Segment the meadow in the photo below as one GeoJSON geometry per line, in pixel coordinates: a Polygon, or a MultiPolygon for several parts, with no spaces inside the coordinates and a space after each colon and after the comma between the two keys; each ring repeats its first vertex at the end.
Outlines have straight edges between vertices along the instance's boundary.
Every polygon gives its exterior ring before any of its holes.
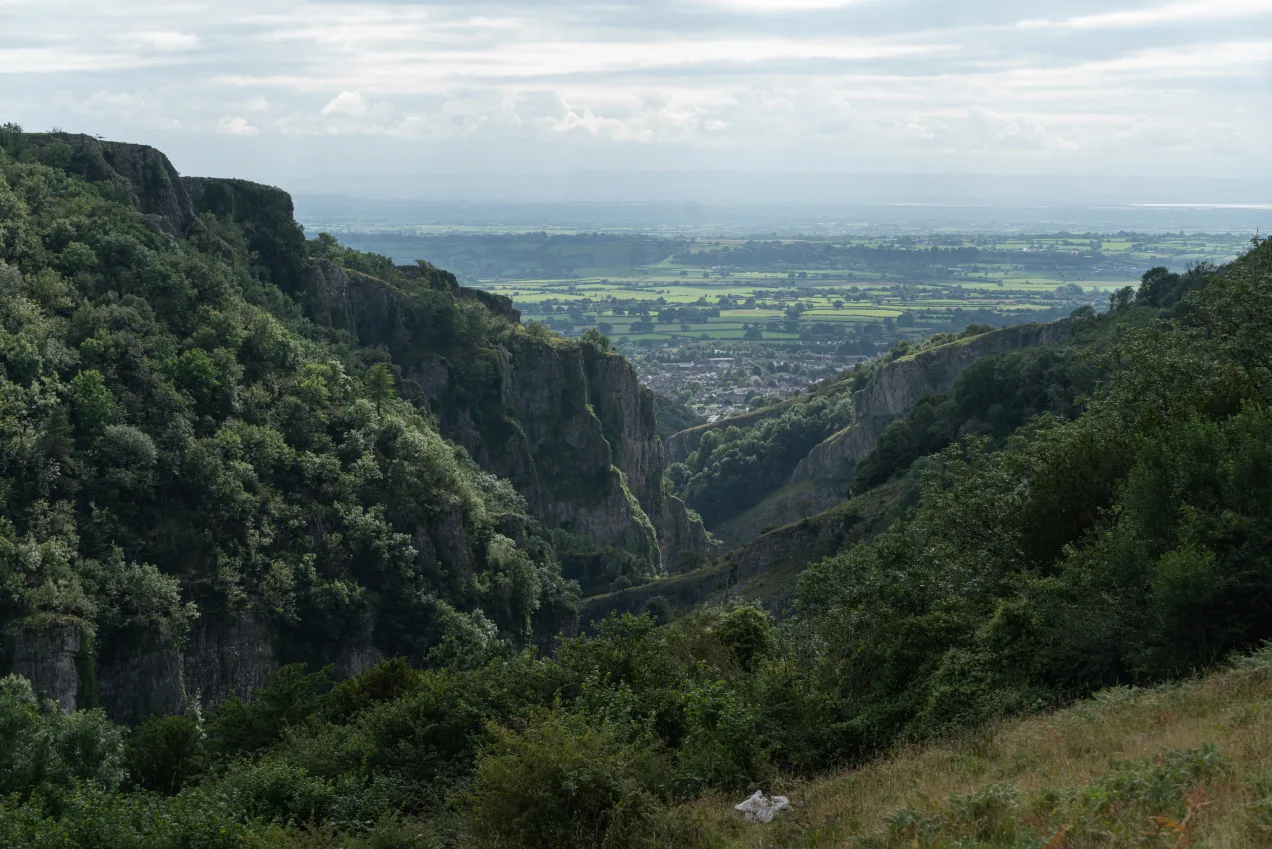
{"type": "Polygon", "coordinates": [[[568,336],[596,326],[623,346],[644,343],[838,341],[851,336],[883,341],[918,337],[973,321],[1007,324],[1055,318],[1083,304],[1104,305],[1112,291],[1137,284],[1144,270],[1161,264],[1177,271],[1195,263],[1228,261],[1245,247],[1247,236],[1227,234],[1123,234],[950,235],[816,239],[677,239],[652,236],[591,233],[466,234],[342,233],[340,238],[354,247],[385,253],[400,261],[418,257],[455,272],[462,282],[511,297],[525,319],[543,322],[568,336]]]}

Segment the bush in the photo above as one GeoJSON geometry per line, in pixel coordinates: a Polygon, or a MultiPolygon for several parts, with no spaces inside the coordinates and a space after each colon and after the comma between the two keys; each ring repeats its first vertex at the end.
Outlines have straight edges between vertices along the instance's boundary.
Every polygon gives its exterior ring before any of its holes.
{"type": "Polygon", "coordinates": [[[56,704],[37,698],[26,678],[12,675],[0,680],[0,797],[14,795],[24,800],[38,794],[53,806],[74,784],[89,785],[113,790],[122,778],[123,730],[109,722],[100,710],[78,711],[69,715],[62,713],[56,704]]]}
{"type": "Polygon", "coordinates": [[[175,795],[186,785],[200,779],[210,764],[204,744],[203,730],[197,722],[180,715],[152,719],[138,728],[125,744],[124,760],[131,784],[165,795],[175,795]]]}
{"type": "Polygon", "coordinates": [[[620,742],[612,727],[593,725],[577,714],[546,714],[522,733],[495,728],[495,743],[479,761],[467,812],[470,828],[483,845],[516,849],[568,849],[572,847],[629,847],[646,845],[664,808],[645,787],[662,766],[648,748],[620,742]]]}
{"type": "Polygon", "coordinates": [[[745,670],[751,670],[756,661],[768,653],[773,644],[774,636],[772,619],[767,613],[755,607],[741,606],[727,613],[715,627],[716,636],[728,649],[738,664],[745,670]]]}
{"type": "Polygon", "coordinates": [[[331,666],[316,673],[306,673],[303,663],[281,667],[272,683],[255,692],[252,702],[246,702],[233,694],[213,708],[208,727],[211,748],[218,754],[229,756],[262,750],[278,742],[288,728],[304,724],[318,709],[321,696],[331,688],[331,666]]]}

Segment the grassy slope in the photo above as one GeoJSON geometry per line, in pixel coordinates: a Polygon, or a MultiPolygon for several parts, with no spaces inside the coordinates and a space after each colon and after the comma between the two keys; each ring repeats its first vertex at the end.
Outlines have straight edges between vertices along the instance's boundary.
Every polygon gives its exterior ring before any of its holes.
{"type": "Polygon", "coordinates": [[[1272,846],[1272,646],[1202,679],[1142,689],[1121,688],[1104,692],[1067,709],[1029,719],[999,722],[977,735],[931,745],[910,747],[849,772],[774,788],[790,797],[795,808],[768,826],[742,822],[731,806],[737,799],[715,796],[696,804],[703,819],[702,844],[714,847],[1020,846],[1076,849],[1091,846],[1249,847],[1272,846]]]}

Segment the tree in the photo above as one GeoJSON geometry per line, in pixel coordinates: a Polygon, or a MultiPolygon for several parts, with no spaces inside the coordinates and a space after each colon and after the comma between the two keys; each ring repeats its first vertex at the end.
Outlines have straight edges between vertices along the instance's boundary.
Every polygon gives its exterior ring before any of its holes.
{"type": "Polygon", "coordinates": [[[383,403],[394,397],[394,387],[395,383],[391,368],[388,363],[376,363],[368,372],[366,382],[370,397],[376,403],[377,415],[381,414],[383,403]]]}
{"type": "Polygon", "coordinates": [[[613,348],[609,339],[602,331],[597,328],[590,328],[582,334],[581,340],[583,344],[594,348],[600,352],[610,352],[613,348]]]}
{"type": "Polygon", "coordinates": [[[763,331],[756,327],[752,327],[744,332],[744,339],[753,340],[758,340],[763,339],[763,331]]]}

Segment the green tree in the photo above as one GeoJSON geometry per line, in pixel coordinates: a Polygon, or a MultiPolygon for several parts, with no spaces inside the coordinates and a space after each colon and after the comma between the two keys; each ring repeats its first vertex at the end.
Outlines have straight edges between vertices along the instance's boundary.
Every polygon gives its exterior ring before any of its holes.
{"type": "Polygon", "coordinates": [[[392,370],[390,365],[384,362],[375,364],[367,373],[366,383],[369,394],[376,405],[377,414],[382,414],[382,404],[394,397],[394,390],[395,382],[392,370]]]}

